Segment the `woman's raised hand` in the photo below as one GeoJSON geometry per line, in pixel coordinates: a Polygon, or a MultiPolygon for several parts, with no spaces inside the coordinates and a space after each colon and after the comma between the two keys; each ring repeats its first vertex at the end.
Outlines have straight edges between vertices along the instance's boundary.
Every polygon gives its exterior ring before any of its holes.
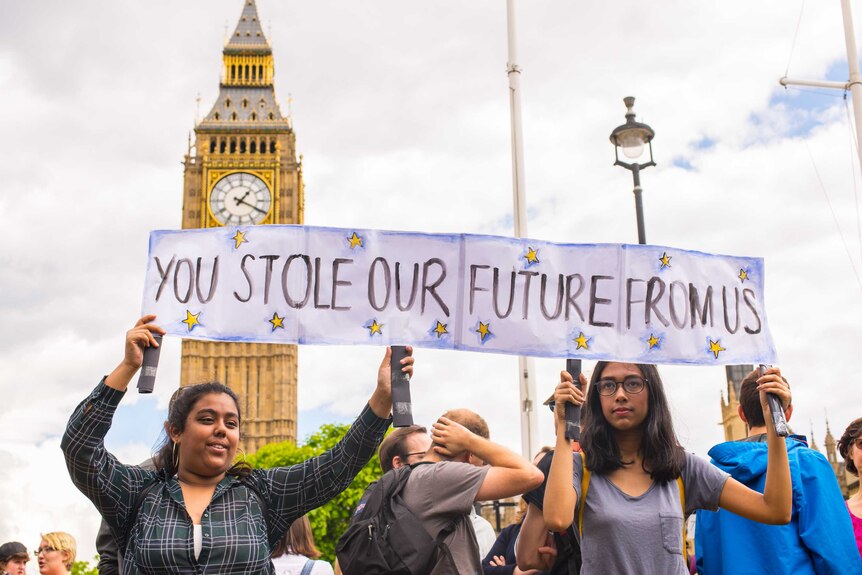
{"type": "Polygon", "coordinates": [[[105,378],[105,385],[120,391],[125,391],[129,383],[142,364],[143,360],[143,350],[147,347],[159,345],[154,336],[159,335],[164,335],[166,331],[151,322],[157,317],[151,314],[142,317],[138,320],[133,328],[126,332],[125,339],[124,356],[122,362],[105,378]]]}
{"type": "Polygon", "coordinates": [[[587,380],[583,373],[579,375],[580,389],[574,385],[572,375],[566,371],[562,371],[560,375],[560,382],[555,389],[554,398],[555,405],[554,408],[555,420],[559,423],[565,424],[565,403],[571,403],[580,407],[585,401],[585,393],[581,390],[586,388],[587,384],[587,380]]]}
{"type": "MultiPolygon", "coordinates": [[[[388,418],[392,408],[391,385],[391,375],[390,362],[392,355],[391,347],[387,347],[380,365],[378,369],[377,380],[377,384],[374,392],[369,400],[369,405],[374,413],[379,417],[384,418],[388,418]]],[[[413,350],[412,346],[406,346],[407,357],[401,360],[401,371],[412,378],[414,359],[412,356],[413,350]]]]}
{"type": "Polygon", "coordinates": [[[141,367],[143,360],[143,350],[147,347],[153,346],[158,347],[159,345],[153,335],[164,335],[166,331],[151,322],[157,317],[151,314],[142,317],[138,320],[133,328],[126,332],[124,356],[123,363],[130,369],[136,370],[141,367]]]}

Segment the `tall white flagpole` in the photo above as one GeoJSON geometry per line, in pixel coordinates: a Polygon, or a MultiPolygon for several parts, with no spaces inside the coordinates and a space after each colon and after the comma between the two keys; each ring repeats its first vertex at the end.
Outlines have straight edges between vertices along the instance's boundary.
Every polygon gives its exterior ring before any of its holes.
{"type": "Polygon", "coordinates": [[[859,62],[853,25],[852,14],[849,0],[841,0],[842,11],[849,72],[849,87],[851,93],[855,120],[857,151],[860,162],[860,169],[862,169],[862,78],[860,74],[859,62]]]}
{"type": "Polygon", "coordinates": [[[857,150],[860,171],[862,171],[862,76],[860,76],[860,69],[850,4],[850,0],[841,0],[842,13],[849,72],[849,78],[847,83],[824,81],[790,79],[783,76],[778,82],[784,86],[792,85],[838,89],[851,92],[855,124],[857,150]]]}
{"type": "MultiPolygon", "coordinates": [[[[507,0],[508,63],[507,68],[509,91],[513,177],[514,227],[515,236],[520,238],[527,235],[526,205],[520,96],[520,70],[517,64],[517,55],[515,17],[515,0],[507,0]]],[[[538,448],[538,429],[536,408],[537,404],[532,358],[519,355],[518,362],[521,420],[521,437],[522,455],[526,458],[531,459],[538,448]]]]}

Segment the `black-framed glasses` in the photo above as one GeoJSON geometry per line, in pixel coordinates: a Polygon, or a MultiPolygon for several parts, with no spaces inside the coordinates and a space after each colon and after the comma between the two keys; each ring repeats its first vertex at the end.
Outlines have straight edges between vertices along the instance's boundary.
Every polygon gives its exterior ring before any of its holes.
{"type": "Polygon", "coordinates": [[[46,546],[47,547],[41,547],[34,550],[33,553],[37,559],[40,553],[45,553],[45,554],[56,551],[56,549],[55,548],[46,546]]]}
{"type": "Polygon", "coordinates": [[[596,384],[599,394],[605,396],[610,396],[615,394],[620,386],[621,386],[626,393],[631,394],[636,394],[643,391],[647,382],[645,378],[633,375],[627,377],[621,382],[610,378],[604,379],[600,379],[596,384]]]}

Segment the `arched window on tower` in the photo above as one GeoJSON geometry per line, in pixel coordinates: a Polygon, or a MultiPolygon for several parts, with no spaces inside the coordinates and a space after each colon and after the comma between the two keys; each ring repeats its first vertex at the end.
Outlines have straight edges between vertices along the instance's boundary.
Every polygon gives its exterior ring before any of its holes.
{"type": "Polygon", "coordinates": [[[239,151],[242,155],[246,153],[246,141],[243,137],[240,141],[240,147],[239,151]]]}
{"type": "Polygon", "coordinates": [[[237,143],[236,138],[231,138],[230,141],[230,153],[236,153],[237,145],[237,143]]]}
{"type": "Polygon", "coordinates": [[[226,149],[226,140],[223,138],[221,138],[219,144],[219,153],[224,154],[226,149]]]}
{"type": "Polygon", "coordinates": [[[258,76],[261,81],[263,81],[264,80],[263,67],[264,66],[260,65],[258,67],[258,76]]]}
{"type": "Polygon", "coordinates": [[[245,65],[245,74],[244,78],[247,82],[249,78],[249,66],[247,65],[245,65]]]}
{"type": "Polygon", "coordinates": [[[236,79],[236,65],[231,65],[231,78],[230,76],[231,81],[235,81],[236,79]]]}
{"type": "Polygon", "coordinates": [[[231,102],[230,98],[227,98],[225,101],[225,107],[229,107],[231,106],[231,102]]]}
{"type": "Polygon", "coordinates": [[[276,143],[274,139],[271,139],[269,143],[269,152],[273,155],[276,151],[276,143]]]}
{"type": "Polygon", "coordinates": [[[236,112],[233,112],[231,115],[231,119],[232,121],[236,121],[238,118],[238,116],[236,112]]]}
{"type": "Polygon", "coordinates": [[[209,150],[210,154],[216,153],[215,152],[217,143],[215,138],[211,138],[210,141],[210,146],[209,150]]]}
{"type": "Polygon", "coordinates": [[[220,120],[220,114],[217,112],[215,112],[213,116],[216,121],[220,120]]]}
{"type": "Polygon", "coordinates": [[[248,106],[248,99],[246,98],[245,97],[242,101],[242,108],[247,108],[248,106]]]}
{"type": "Polygon", "coordinates": [[[252,71],[252,80],[257,80],[257,71],[256,66],[252,66],[251,73],[252,71]]]}
{"type": "Polygon", "coordinates": [[[259,106],[260,108],[264,108],[266,104],[266,102],[265,98],[261,98],[259,101],[259,106]]]}
{"type": "Polygon", "coordinates": [[[270,120],[274,120],[275,118],[273,111],[268,114],[268,119],[270,120]]]}
{"type": "Polygon", "coordinates": [[[252,112],[250,115],[250,117],[251,121],[255,121],[258,119],[257,116],[256,112],[252,112]]]}
{"type": "Polygon", "coordinates": [[[257,141],[254,139],[252,139],[249,144],[249,152],[254,155],[257,151],[257,141]]]}
{"type": "Polygon", "coordinates": [[[265,154],[266,152],[266,142],[265,138],[260,140],[260,145],[259,150],[260,154],[265,154]]]}

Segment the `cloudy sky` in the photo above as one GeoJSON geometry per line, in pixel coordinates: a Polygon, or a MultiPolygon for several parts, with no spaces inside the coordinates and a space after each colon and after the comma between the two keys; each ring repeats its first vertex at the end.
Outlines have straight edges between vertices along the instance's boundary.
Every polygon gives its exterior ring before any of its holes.
{"type": "MultiPolygon", "coordinates": [[[[654,149],[658,166],[642,173],[648,241],[657,245],[766,258],[768,316],[784,372],[793,384],[796,410],[791,425],[823,444],[826,413],[835,435],[860,413],[862,292],[857,167],[848,115],[853,113],[840,92],[785,90],[776,83],[780,76],[847,81],[839,3],[801,4],[801,0],[708,3],[670,2],[575,3],[564,0],[520,2],[518,13],[529,236],[554,242],[637,242],[630,173],[614,166],[608,133],[624,120],[623,96],[636,95],[638,117],[656,129],[654,149]]],[[[34,548],[40,531],[65,530],[77,535],[82,558],[91,556],[98,515],[67,479],[58,439],[73,408],[121,358],[123,333],[138,318],[149,230],[180,227],[183,158],[200,94],[200,114],[206,113],[217,95],[224,30],[232,30],[242,8],[241,0],[73,2],[0,0],[0,206],[5,240],[0,248],[0,379],[4,408],[0,413],[0,540],[17,539],[34,548]]],[[[510,134],[507,90],[505,4],[500,0],[346,3],[257,0],[275,50],[277,96],[285,113],[290,106],[305,173],[308,224],[437,232],[512,234],[510,134]]],[[[516,357],[419,350],[413,388],[417,421],[428,423],[447,407],[470,406],[487,416],[494,438],[519,450],[516,357]]],[[[304,347],[300,351],[300,436],[329,421],[351,421],[371,391],[381,348],[304,347]]],[[[723,368],[670,367],[663,369],[680,439],[701,456],[721,439],[719,398],[725,384],[723,368]]],[[[166,342],[156,395],[142,399],[130,391],[118,413],[107,444],[123,461],[145,459],[159,432],[167,397],[178,382],[179,343],[166,342]]],[[[539,396],[551,393],[561,361],[535,360],[539,396]]],[[[552,441],[550,412],[539,419],[544,444],[552,441]]]]}

